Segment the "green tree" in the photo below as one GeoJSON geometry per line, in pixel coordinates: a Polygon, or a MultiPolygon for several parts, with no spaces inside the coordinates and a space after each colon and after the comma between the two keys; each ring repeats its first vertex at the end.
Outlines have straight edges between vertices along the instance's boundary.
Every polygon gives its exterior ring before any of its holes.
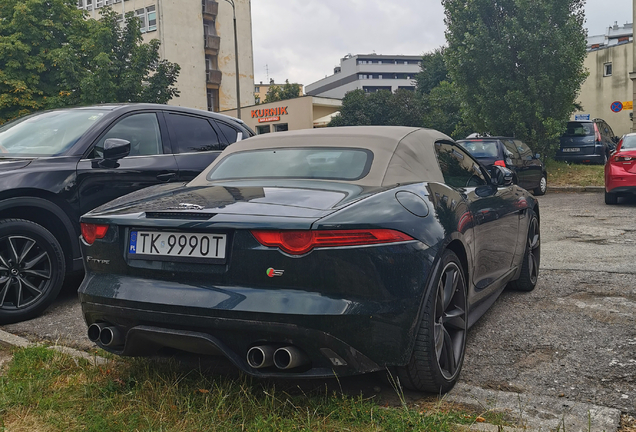
{"type": "Polygon", "coordinates": [[[164,103],[179,93],[174,86],[179,69],[178,65],[159,60],[157,40],[143,45],[138,20],[128,15],[126,29],[121,29],[116,20],[116,13],[106,9],[101,20],[85,19],[84,12],[78,9],[76,0],[0,0],[0,123],[34,111],[72,105],[114,102],[155,102],[164,103]]]}
{"type": "Polygon", "coordinates": [[[118,14],[108,8],[102,10],[102,16],[99,21],[89,20],[89,26],[92,37],[84,41],[84,65],[87,71],[79,83],[79,103],[86,104],[121,102],[165,103],[180,94],[175,85],[180,69],[179,65],[160,59],[159,53],[160,41],[155,39],[143,44],[139,20],[130,13],[126,17],[126,25],[122,27],[117,20],[118,14]]]}
{"type": "Polygon", "coordinates": [[[385,125],[392,125],[422,127],[422,101],[421,96],[412,91],[401,89],[392,94],[388,89],[366,94],[363,90],[358,89],[347,93],[343,99],[342,106],[339,114],[332,119],[329,126],[385,125]]]}
{"type": "Polygon", "coordinates": [[[294,83],[290,83],[286,78],[284,86],[272,85],[270,86],[267,93],[264,101],[265,103],[286,100],[296,98],[302,95],[302,89],[300,84],[294,83]]]}
{"type": "Polygon", "coordinates": [[[583,6],[585,0],[441,0],[445,10],[448,46],[444,54],[451,78],[461,94],[466,123],[476,131],[504,135],[513,135],[525,141],[537,152],[544,154],[552,153],[569,117],[574,110],[576,97],[587,74],[583,65],[586,53],[583,6]]]}
{"type": "Polygon", "coordinates": [[[422,94],[428,94],[443,81],[450,81],[447,68],[445,64],[444,55],[445,47],[441,47],[431,52],[423,55],[421,63],[421,70],[415,77],[417,91],[422,94]]]}
{"type": "Polygon", "coordinates": [[[82,71],[78,60],[81,56],[82,39],[88,30],[88,25],[83,16],[83,12],[77,9],[76,1],[71,0],[1,0],[0,5],[0,123],[33,111],[67,105],[74,100],[74,84],[81,78],[82,71]]]}
{"type": "Polygon", "coordinates": [[[461,111],[461,98],[455,85],[447,81],[441,81],[427,94],[423,96],[426,108],[423,115],[423,126],[440,131],[456,139],[460,139],[466,137],[469,133],[463,123],[463,119],[461,111]]]}

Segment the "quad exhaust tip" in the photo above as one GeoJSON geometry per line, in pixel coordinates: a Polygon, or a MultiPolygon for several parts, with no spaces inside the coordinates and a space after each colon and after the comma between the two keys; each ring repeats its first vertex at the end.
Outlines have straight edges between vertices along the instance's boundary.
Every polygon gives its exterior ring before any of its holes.
{"type": "Polygon", "coordinates": [[[271,346],[263,345],[265,346],[255,346],[249,349],[247,353],[247,361],[250,366],[255,369],[258,369],[272,366],[274,364],[273,359],[273,355],[276,349],[275,347],[271,346]]]}
{"type": "Polygon", "coordinates": [[[95,342],[99,342],[102,346],[109,347],[124,345],[124,338],[122,334],[116,327],[103,323],[94,323],[89,326],[87,333],[90,341],[95,342]]]}
{"type": "Polygon", "coordinates": [[[299,349],[293,346],[288,346],[280,348],[280,346],[263,345],[261,346],[255,346],[249,349],[247,353],[247,361],[250,367],[257,369],[265,368],[273,366],[281,370],[293,369],[305,365],[309,363],[309,359],[306,354],[299,349]]]}
{"type": "Polygon", "coordinates": [[[273,358],[274,365],[279,369],[284,370],[291,369],[305,365],[309,362],[309,358],[302,351],[297,348],[293,346],[289,346],[277,349],[274,353],[273,358]]]}

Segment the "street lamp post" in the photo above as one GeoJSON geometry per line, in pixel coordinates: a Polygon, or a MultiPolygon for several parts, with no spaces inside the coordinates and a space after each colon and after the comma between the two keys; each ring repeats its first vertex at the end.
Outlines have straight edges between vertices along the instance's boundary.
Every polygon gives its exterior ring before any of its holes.
{"type": "Polygon", "coordinates": [[[234,0],[224,0],[232,6],[233,10],[234,39],[235,51],[235,57],[236,79],[236,94],[237,116],[241,120],[240,95],[240,83],[239,68],[238,47],[237,26],[235,6],[234,0]]]}

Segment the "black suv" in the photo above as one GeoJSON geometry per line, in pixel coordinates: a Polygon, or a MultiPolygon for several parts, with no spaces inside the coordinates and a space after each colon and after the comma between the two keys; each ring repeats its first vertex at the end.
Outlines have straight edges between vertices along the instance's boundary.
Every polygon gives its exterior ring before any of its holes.
{"type": "Polygon", "coordinates": [[[37,113],[17,119],[0,127],[0,323],[15,322],[33,317],[42,312],[57,296],[66,274],[83,269],[79,245],[80,230],[79,217],[98,206],[130,192],[156,184],[191,180],[213,161],[224,148],[235,141],[255,135],[241,120],[204,111],[163,105],[141,104],[127,104],[63,109],[37,113]]]}
{"type": "Polygon", "coordinates": [[[460,145],[488,169],[497,166],[506,167],[514,172],[513,182],[537,195],[545,195],[547,188],[547,173],[539,155],[533,155],[531,149],[524,143],[516,138],[506,137],[482,137],[478,138],[469,138],[457,141],[460,145]]]}
{"type": "Polygon", "coordinates": [[[560,139],[560,147],[553,159],[560,161],[606,164],[610,154],[614,150],[619,139],[614,133],[609,125],[603,119],[592,119],[594,120],[576,121],[569,121],[565,132],[560,139]]]}

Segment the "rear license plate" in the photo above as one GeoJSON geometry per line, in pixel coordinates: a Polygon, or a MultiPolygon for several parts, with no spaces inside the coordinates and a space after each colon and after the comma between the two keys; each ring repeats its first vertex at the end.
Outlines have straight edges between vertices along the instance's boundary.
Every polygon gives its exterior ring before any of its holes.
{"type": "Polygon", "coordinates": [[[563,152],[579,152],[580,150],[580,148],[563,148],[563,152]]]}
{"type": "Polygon", "coordinates": [[[128,254],[129,258],[142,258],[150,256],[157,257],[165,257],[187,259],[213,259],[217,260],[221,259],[225,259],[227,234],[210,234],[175,232],[139,231],[130,231],[128,254]]]}

